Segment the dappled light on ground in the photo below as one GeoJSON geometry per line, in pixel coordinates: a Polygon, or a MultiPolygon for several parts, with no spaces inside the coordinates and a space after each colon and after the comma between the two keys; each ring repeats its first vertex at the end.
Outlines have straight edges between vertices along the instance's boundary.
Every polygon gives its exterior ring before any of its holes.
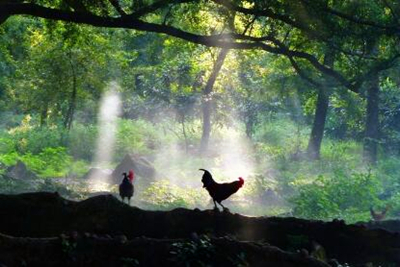
{"type": "Polygon", "coordinates": [[[104,182],[96,180],[89,180],[87,183],[87,188],[89,193],[98,193],[100,192],[107,193],[105,192],[114,193],[113,190],[115,191],[116,187],[111,185],[107,182],[104,182]]]}

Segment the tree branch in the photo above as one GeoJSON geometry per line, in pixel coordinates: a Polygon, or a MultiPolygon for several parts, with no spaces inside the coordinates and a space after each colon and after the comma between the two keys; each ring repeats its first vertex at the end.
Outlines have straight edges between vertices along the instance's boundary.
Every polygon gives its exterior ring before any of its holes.
{"type": "MultiPolygon", "coordinates": [[[[319,10],[325,13],[333,15],[345,20],[346,20],[355,24],[362,25],[370,27],[377,29],[383,30],[386,34],[393,35],[393,34],[399,36],[400,34],[400,26],[398,25],[383,25],[378,23],[374,21],[361,19],[354,16],[349,15],[329,7],[318,7],[318,8],[317,12],[319,10]]],[[[311,6],[316,6],[308,0],[303,0],[304,2],[308,2],[311,6]]]]}
{"type": "Polygon", "coordinates": [[[127,15],[125,11],[124,11],[120,5],[119,0],[109,0],[109,1],[111,4],[121,16],[123,16],[127,15]]]}
{"type": "Polygon", "coordinates": [[[326,40],[328,36],[325,36],[319,31],[313,29],[306,23],[302,23],[302,21],[293,19],[288,15],[278,14],[274,12],[270,9],[261,9],[263,10],[256,9],[252,9],[240,7],[235,4],[229,0],[211,0],[214,2],[225,7],[230,10],[233,11],[248,15],[252,15],[260,17],[265,17],[280,21],[286,24],[296,28],[305,32],[311,37],[321,40],[326,40]]]}
{"type": "Polygon", "coordinates": [[[160,0],[160,1],[155,2],[152,4],[145,7],[141,8],[138,10],[129,15],[129,17],[134,18],[140,18],[140,17],[160,9],[165,7],[171,4],[176,4],[185,3],[194,2],[194,0],[167,0],[169,1],[164,0],[160,0]]]}
{"type": "Polygon", "coordinates": [[[322,84],[314,80],[310,77],[306,75],[297,63],[293,58],[294,57],[288,57],[289,60],[292,66],[300,77],[311,84],[312,85],[316,87],[318,87],[322,86],[322,84]]]}
{"type": "MultiPolygon", "coordinates": [[[[190,2],[194,0],[176,0],[167,2],[163,1],[156,2],[150,6],[146,7],[139,11],[130,15],[118,17],[102,17],[85,12],[74,12],[44,7],[36,4],[17,4],[12,3],[0,4],[0,12],[6,16],[17,15],[30,15],[43,18],[57,20],[86,24],[99,27],[118,28],[125,28],[143,31],[161,33],[186,40],[186,41],[211,47],[216,47],[228,49],[240,49],[244,50],[253,49],[260,49],[275,54],[284,55],[290,58],[301,58],[306,60],[317,70],[336,79],[341,85],[346,87],[352,91],[358,92],[358,88],[339,73],[321,63],[314,55],[301,51],[291,50],[271,35],[260,37],[254,37],[240,34],[201,35],[184,31],[174,27],[166,25],[162,25],[146,22],[132,16],[135,14],[140,16],[158,8],[167,4],[165,3],[177,3],[190,2]]],[[[214,0],[214,2],[226,5],[230,1],[222,0],[214,0]]],[[[239,12],[243,8],[235,7],[239,12]]],[[[266,13],[258,13],[253,15],[263,14],[264,17],[266,13]]],[[[276,15],[272,13],[271,17],[276,15]]]]}

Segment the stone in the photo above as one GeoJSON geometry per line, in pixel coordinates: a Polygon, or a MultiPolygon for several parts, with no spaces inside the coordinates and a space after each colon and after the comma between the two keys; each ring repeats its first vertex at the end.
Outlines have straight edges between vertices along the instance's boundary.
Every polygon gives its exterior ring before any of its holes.
{"type": "Polygon", "coordinates": [[[27,168],[27,166],[21,161],[19,159],[15,166],[10,166],[7,170],[5,176],[14,179],[20,179],[27,180],[36,179],[37,177],[38,176],[27,168]]]}
{"type": "Polygon", "coordinates": [[[134,170],[136,177],[139,176],[149,182],[154,181],[155,175],[156,175],[156,171],[152,163],[143,157],[131,154],[127,154],[119,165],[115,169],[112,173],[112,179],[113,183],[119,184],[122,179],[122,173],[128,173],[130,169],[134,170]]]}

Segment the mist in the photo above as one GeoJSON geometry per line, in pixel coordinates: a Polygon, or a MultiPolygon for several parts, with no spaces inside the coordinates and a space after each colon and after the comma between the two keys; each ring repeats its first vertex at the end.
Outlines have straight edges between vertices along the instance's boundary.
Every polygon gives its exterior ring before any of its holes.
{"type": "MultiPolygon", "coordinates": [[[[119,86],[117,82],[114,81],[109,83],[102,96],[100,102],[98,114],[98,133],[94,158],[92,163],[92,167],[104,170],[105,174],[111,174],[111,170],[108,169],[113,165],[112,159],[113,160],[115,149],[114,143],[115,144],[117,128],[117,120],[121,113],[121,100],[118,92],[119,90],[119,86]]],[[[106,175],[102,176],[97,172],[93,172],[88,178],[89,187],[91,191],[108,191],[110,182],[108,177],[106,175]]]]}

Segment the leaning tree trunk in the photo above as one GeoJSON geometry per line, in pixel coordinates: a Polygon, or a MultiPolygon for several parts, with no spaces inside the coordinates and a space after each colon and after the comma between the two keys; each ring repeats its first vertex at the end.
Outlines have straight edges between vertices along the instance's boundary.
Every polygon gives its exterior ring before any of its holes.
{"type": "Polygon", "coordinates": [[[211,119],[212,99],[212,95],[213,87],[215,83],[217,77],[221,69],[229,49],[225,48],[222,48],[213,67],[213,69],[205,87],[203,91],[202,112],[203,110],[203,130],[200,147],[200,150],[204,152],[207,151],[211,130],[211,119]]]}
{"type": "Polygon", "coordinates": [[[319,88],[318,95],[317,103],[314,120],[312,129],[308,146],[307,151],[308,154],[311,159],[320,159],[320,149],[323,137],[324,130],[327,114],[329,102],[329,94],[326,87],[323,88],[319,88]]]}
{"type": "Polygon", "coordinates": [[[377,144],[379,136],[379,76],[377,73],[373,74],[368,85],[367,94],[367,109],[365,130],[364,147],[363,156],[365,161],[371,164],[375,164],[377,160],[377,144]]]}
{"type": "MultiPolygon", "coordinates": [[[[320,150],[323,137],[325,124],[327,116],[328,109],[329,103],[329,97],[330,93],[331,79],[327,78],[325,82],[324,86],[319,88],[313,125],[308,145],[307,152],[308,156],[312,159],[320,159],[320,150]]],[[[332,68],[333,68],[334,58],[334,54],[331,52],[326,52],[324,60],[324,64],[332,68]]]]}

